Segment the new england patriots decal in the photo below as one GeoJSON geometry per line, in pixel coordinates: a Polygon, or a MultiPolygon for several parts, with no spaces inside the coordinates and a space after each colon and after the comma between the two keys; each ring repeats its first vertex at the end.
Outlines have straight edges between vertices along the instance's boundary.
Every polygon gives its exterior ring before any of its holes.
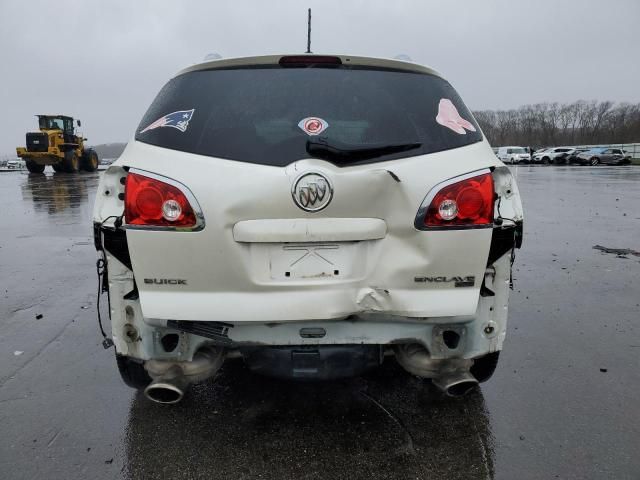
{"type": "Polygon", "coordinates": [[[192,110],[178,111],[170,113],[160,118],[152,123],[141,131],[140,134],[144,133],[151,130],[162,127],[170,127],[175,128],[184,133],[187,129],[190,121],[194,113],[195,109],[190,109],[192,110]]]}

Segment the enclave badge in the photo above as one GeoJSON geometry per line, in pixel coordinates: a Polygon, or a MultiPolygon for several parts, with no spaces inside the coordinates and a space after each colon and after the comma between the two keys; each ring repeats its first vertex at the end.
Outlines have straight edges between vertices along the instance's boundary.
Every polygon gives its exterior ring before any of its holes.
{"type": "Polygon", "coordinates": [[[313,172],[308,172],[299,176],[293,184],[292,191],[292,196],[294,201],[298,207],[306,211],[315,212],[322,210],[331,202],[333,194],[333,188],[327,177],[319,173],[313,172]]]}
{"type": "Polygon", "coordinates": [[[421,276],[417,276],[413,279],[417,283],[454,283],[455,288],[466,287],[473,287],[475,284],[475,276],[453,276],[449,277],[445,276],[437,276],[433,277],[421,276]]]}

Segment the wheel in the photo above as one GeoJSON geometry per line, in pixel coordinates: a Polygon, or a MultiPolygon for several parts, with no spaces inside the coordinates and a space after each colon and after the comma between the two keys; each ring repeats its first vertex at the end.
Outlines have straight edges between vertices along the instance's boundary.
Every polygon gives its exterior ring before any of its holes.
{"type": "Polygon", "coordinates": [[[62,162],[59,163],[51,165],[55,172],[63,172],[65,171],[62,162]]]}
{"type": "Polygon", "coordinates": [[[97,170],[99,162],[97,154],[94,150],[86,149],[82,157],[81,165],[82,169],[88,172],[93,172],[97,170]]]}
{"type": "Polygon", "coordinates": [[[74,151],[70,151],[65,153],[65,157],[62,163],[63,170],[68,173],[74,173],[78,171],[79,167],[79,161],[78,157],[74,151]]]}
{"type": "Polygon", "coordinates": [[[593,157],[592,159],[591,157],[590,164],[592,166],[596,166],[600,163],[600,159],[597,157],[593,157]]]}
{"type": "Polygon", "coordinates": [[[26,160],[26,166],[29,172],[32,173],[43,173],[45,169],[45,165],[40,165],[30,160],[26,160]]]}
{"type": "Polygon", "coordinates": [[[470,369],[470,373],[481,383],[485,382],[491,378],[495,371],[498,363],[500,351],[491,353],[479,358],[476,358],[473,365],[470,369]]]}
{"type": "Polygon", "coordinates": [[[542,159],[542,163],[545,164],[550,164],[550,158],[548,157],[543,157],[542,159]]]}
{"type": "Polygon", "coordinates": [[[143,389],[151,383],[151,379],[144,367],[142,363],[137,362],[125,356],[116,354],[116,360],[119,372],[124,383],[130,387],[139,390],[143,389]]]}

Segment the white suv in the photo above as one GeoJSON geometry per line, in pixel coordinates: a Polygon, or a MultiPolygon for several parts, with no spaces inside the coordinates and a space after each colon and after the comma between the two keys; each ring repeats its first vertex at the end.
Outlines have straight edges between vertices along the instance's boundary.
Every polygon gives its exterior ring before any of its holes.
{"type": "Polygon", "coordinates": [[[357,375],[394,357],[409,372],[431,380],[449,395],[460,395],[493,374],[505,335],[513,250],[521,245],[523,215],[518,189],[509,169],[496,158],[471,114],[450,84],[430,68],[402,61],[346,56],[291,55],[217,60],[189,67],[170,80],[153,102],[121,157],[102,174],[94,211],[94,230],[103,287],[109,292],[112,335],[119,369],[125,382],[159,403],[179,402],[189,384],[213,377],[227,357],[241,357],[254,372],[287,378],[326,379],[357,375]]]}
{"type": "MultiPolygon", "coordinates": [[[[538,151],[535,152],[531,160],[538,163],[551,164],[555,163],[557,157],[564,159],[565,155],[573,151],[573,148],[569,147],[559,147],[555,148],[549,148],[538,151]]],[[[566,160],[563,160],[563,163],[566,163],[566,160]]]]}

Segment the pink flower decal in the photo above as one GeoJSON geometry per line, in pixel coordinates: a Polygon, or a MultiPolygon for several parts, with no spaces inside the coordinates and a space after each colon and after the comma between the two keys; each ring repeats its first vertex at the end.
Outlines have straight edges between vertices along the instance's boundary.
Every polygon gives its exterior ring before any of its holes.
{"type": "Polygon", "coordinates": [[[458,111],[451,100],[442,98],[439,103],[438,112],[435,120],[440,124],[454,131],[459,134],[466,134],[466,130],[475,132],[476,130],[474,126],[468,121],[461,117],[458,111]]]}

